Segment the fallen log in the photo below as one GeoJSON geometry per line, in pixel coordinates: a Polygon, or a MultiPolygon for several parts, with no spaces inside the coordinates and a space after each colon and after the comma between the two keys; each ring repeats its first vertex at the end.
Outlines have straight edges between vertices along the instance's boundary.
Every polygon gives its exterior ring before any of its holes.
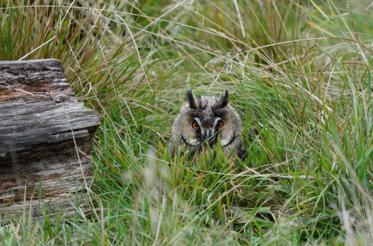
{"type": "Polygon", "coordinates": [[[65,76],[61,63],[55,59],[47,59],[43,60],[13,61],[0,61],[0,217],[6,217],[23,213],[24,209],[31,211],[33,217],[39,217],[45,210],[50,214],[61,213],[65,214],[74,213],[79,206],[83,210],[88,202],[86,192],[89,188],[92,171],[92,163],[89,157],[91,150],[91,136],[99,125],[100,120],[98,114],[77,101],[65,76]]]}

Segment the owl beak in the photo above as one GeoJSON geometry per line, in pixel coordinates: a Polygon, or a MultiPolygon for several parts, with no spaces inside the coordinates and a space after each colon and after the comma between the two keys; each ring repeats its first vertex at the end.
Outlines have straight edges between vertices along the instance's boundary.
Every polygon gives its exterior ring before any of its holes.
{"type": "Polygon", "coordinates": [[[209,144],[211,148],[215,143],[216,141],[216,135],[215,135],[213,130],[209,129],[205,129],[202,133],[202,137],[203,141],[209,144]]]}

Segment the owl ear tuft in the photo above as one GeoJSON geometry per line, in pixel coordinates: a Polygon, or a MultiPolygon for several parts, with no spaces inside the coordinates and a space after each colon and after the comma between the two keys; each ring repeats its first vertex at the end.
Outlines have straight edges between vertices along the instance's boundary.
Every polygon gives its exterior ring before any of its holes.
{"type": "Polygon", "coordinates": [[[196,101],[193,95],[192,90],[188,89],[186,92],[186,96],[189,104],[189,107],[192,109],[196,109],[198,108],[197,105],[196,101]]]}
{"type": "Polygon", "coordinates": [[[220,98],[214,106],[214,109],[219,109],[223,108],[228,105],[229,101],[229,95],[228,90],[225,90],[222,94],[220,98]]]}

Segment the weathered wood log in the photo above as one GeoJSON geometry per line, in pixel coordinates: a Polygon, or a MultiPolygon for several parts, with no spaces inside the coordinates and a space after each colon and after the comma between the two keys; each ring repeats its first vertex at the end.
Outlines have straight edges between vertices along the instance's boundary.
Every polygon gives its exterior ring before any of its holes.
{"type": "Polygon", "coordinates": [[[0,217],[21,214],[24,208],[31,209],[32,215],[36,217],[46,210],[51,214],[58,213],[70,213],[75,211],[77,206],[83,207],[87,204],[86,193],[92,171],[92,165],[89,155],[91,151],[91,136],[98,126],[100,121],[98,114],[77,101],[65,77],[63,68],[60,62],[54,59],[44,60],[12,61],[0,61],[0,217]]]}

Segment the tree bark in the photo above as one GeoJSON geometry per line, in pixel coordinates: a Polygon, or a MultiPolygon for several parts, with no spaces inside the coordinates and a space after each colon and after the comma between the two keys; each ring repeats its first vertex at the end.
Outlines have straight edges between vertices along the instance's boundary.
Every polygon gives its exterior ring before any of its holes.
{"type": "Polygon", "coordinates": [[[65,76],[63,68],[60,62],[54,59],[44,60],[12,61],[0,61],[0,217],[22,214],[24,210],[31,211],[33,217],[37,217],[46,211],[50,214],[61,213],[72,213],[84,210],[88,203],[87,189],[89,189],[90,179],[92,172],[92,163],[89,157],[91,150],[91,136],[99,125],[100,121],[98,114],[77,101],[65,76]]]}

